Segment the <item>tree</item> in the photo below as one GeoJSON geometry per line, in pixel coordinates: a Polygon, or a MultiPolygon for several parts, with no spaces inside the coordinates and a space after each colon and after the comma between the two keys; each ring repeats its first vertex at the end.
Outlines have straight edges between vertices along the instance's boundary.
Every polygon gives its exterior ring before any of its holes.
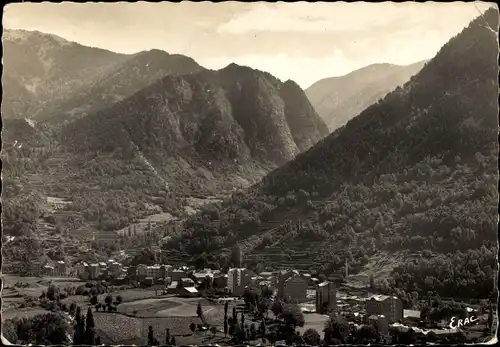
{"type": "Polygon", "coordinates": [[[262,320],[260,324],[259,329],[260,335],[264,338],[266,335],[266,326],[264,320],[262,320]]]}
{"type": "Polygon", "coordinates": [[[213,326],[211,326],[210,330],[213,335],[214,338],[217,332],[217,327],[213,326]]]}
{"type": "Polygon", "coordinates": [[[316,346],[320,344],[320,340],[321,340],[319,333],[314,329],[310,328],[312,329],[308,329],[304,332],[303,337],[305,344],[313,346],[316,346]]]}
{"type": "Polygon", "coordinates": [[[98,299],[97,296],[92,296],[90,300],[90,304],[92,305],[96,305],[98,303],[98,299]]]}
{"type": "Polygon", "coordinates": [[[371,290],[375,290],[376,288],[375,282],[373,274],[370,274],[369,279],[369,285],[371,290]]]}
{"type": "Polygon", "coordinates": [[[69,308],[69,313],[71,314],[75,314],[76,310],[76,303],[75,302],[71,303],[71,304],[69,308]]]}
{"type": "Polygon", "coordinates": [[[94,345],[95,343],[95,334],[94,327],[95,329],[95,324],[92,312],[91,307],[89,307],[87,312],[86,319],[86,329],[85,336],[86,344],[90,345],[94,345]]]}
{"type": "Polygon", "coordinates": [[[430,307],[427,305],[425,305],[421,310],[420,314],[420,318],[422,321],[426,321],[428,318],[431,311],[430,307]]]}
{"type": "Polygon", "coordinates": [[[228,309],[228,305],[229,307],[227,300],[224,305],[224,316],[227,317],[228,309]]]}
{"type": "Polygon", "coordinates": [[[282,310],[281,316],[287,326],[294,330],[297,326],[302,327],[304,324],[305,320],[302,312],[298,306],[294,304],[285,304],[283,307],[283,312],[282,310]]]}
{"type": "Polygon", "coordinates": [[[171,340],[171,344],[174,346],[176,346],[176,342],[175,337],[174,335],[171,340]]]}
{"type": "Polygon", "coordinates": [[[148,345],[154,345],[155,341],[153,328],[152,325],[149,325],[148,334],[148,345]]]}
{"type": "Polygon", "coordinates": [[[244,328],[244,323],[245,319],[244,312],[241,312],[241,326],[243,330],[244,328]]]}
{"type": "Polygon", "coordinates": [[[56,300],[57,296],[59,292],[59,290],[54,284],[50,284],[47,290],[47,298],[50,300],[56,300]]]}
{"type": "Polygon", "coordinates": [[[340,340],[343,344],[345,343],[349,332],[349,324],[345,320],[338,316],[332,315],[326,323],[324,331],[324,340],[329,344],[331,339],[336,339],[340,340]]]}
{"type": "Polygon", "coordinates": [[[105,298],[105,302],[109,307],[112,304],[113,300],[112,295],[108,294],[105,298]]]}
{"type": "Polygon", "coordinates": [[[203,315],[202,305],[201,307],[201,303],[199,300],[196,312],[197,315],[201,320],[203,315]]]}
{"type": "Polygon", "coordinates": [[[243,295],[244,301],[248,309],[249,307],[250,309],[250,305],[255,302],[258,301],[259,296],[259,292],[258,289],[253,286],[246,287],[243,295]]]}
{"type": "Polygon", "coordinates": [[[191,323],[189,327],[192,332],[192,334],[194,334],[196,327],[195,323],[191,323]]]}
{"type": "Polygon", "coordinates": [[[238,247],[240,246],[234,246],[231,253],[231,263],[234,267],[239,268],[241,268],[242,264],[242,253],[240,248],[238,247]]]}
{"type": "Polygon", "coordinates": [[[166,330],[166,337],[165,339],[166,343],[164,344],[168,345],[170,343],[171,337],[170,330],[168,327],[166,330]]]}
{"type": "Polygon", "coordinates": [[[118,295],[116,298],[116,302],[117,304],[121,304],[123,301],[123,299],[121,295],[118,295]]]}
{"type": "Polygon", "coordinates": [[[250,327],[250,334],[251,340],[256,340],[257,336],[257,331],[256,327],[254,323],[252,323],[250,327]]]}
{"type": "Polygon", "coordinates": [[[237,307],[233,306],[232,314],[233,318],[233,320],[237,320],[237,315],[236,308],[237,307]]]}
{"type": "Polygon", "coordinates": [[[273,304],[271,306],[271,310],[276,317],[277,317],[282,313],[283,309],[283,304],[280,300],[273,302],[273,304]]]}
{"type": "Polygon", "coordinates": [[[226,316],[224,319],[224,333],[225,337],[227,337],[228,329],[228,320],[226,316]]]}

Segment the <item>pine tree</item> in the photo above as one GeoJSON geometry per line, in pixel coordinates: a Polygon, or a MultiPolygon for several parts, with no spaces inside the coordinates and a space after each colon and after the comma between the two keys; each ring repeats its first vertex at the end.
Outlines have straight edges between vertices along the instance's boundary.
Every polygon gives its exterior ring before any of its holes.
{"type": "Polygon", "coordinates": [[[86,324],[85,339],[87,344],[90,345],[94,345],[95,343],[95,332],[94,330],[95,324],[92,312],[91,307],[89,307],[87,313],[86,320],[86,324]]]}
{"type": "Polygon", "coordinates": [[[198,307],[196,309],[196,315],[201,318],[201,317],[203,314],[203,309],[201,307],[201,302],[198,301],[198,307]]]}
{"type": "Polygon", "coordinates": [[[154,345],[155,340],[154,335],[153,329],[152,325],[149,325],[148,336],[148,345],[150,346],[154,345]]]}
{"type": "Polygon", "coordinates": [[[167,346],[170,342],[171,337],[170,333],[170,329],[168,327],[166,330],[166,339],[165,339],[167,346]]]}
{"type": "Polygon", "coordinates": [[[228,309],[228,305],[229,307],[227,300],[224,306],[224,313],[225,317],[227,317],[228,309]]]}

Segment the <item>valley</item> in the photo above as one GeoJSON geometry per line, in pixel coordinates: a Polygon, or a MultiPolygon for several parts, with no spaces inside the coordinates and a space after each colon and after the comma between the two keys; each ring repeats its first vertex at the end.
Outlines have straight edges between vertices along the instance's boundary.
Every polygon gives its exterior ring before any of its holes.
{"type": "Polygon", "coordinates": [[[282,80],[269,72],[234,63],[215,69],[204,67],[187,55],[149,48],[135,53],[118,53],[73,42],[53,34],[6,28],[2,110],[2,275],[6,333],[15,342],[37,344],[102,344],[195,345],[314,346],[347,343],[381,344],[459,343],[485,341],[495,333],[498,261],[498,29],[498,10],[489,9],[441,46],[433,58],[406,65],[378,62],[339,77],[324,77],[305,90],[292,79],[282,80]],[[481,317],[470,329],[446,328],[451,318],[481,317]]]}

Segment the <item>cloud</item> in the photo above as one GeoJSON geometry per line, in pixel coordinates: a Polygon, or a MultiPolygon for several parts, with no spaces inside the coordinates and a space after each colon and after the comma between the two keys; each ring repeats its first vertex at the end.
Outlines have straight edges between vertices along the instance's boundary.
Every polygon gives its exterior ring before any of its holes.
{"type": "MultiPolygon", "coordinates": [[[[301,3],[273,4],[259,3],[242,12],[237,12],[235,16],[217,27],[217,32],[221,34],[234,34],[239,35],[251,32],[299,32],[304,33],[369,31],[374,28],[406,27],[412,25],[439,27],[451,25],[462,27],[479,14],[473,3],[458,2],[448,3],[427,2],[423,3],[395,3],[391,2],[377,3],[356,2],[352,3],[339,2],[331,3],[301,3]]],[[[493,5],[490,3],[479,2],[475,5],[482,11],[493,5]]]]}

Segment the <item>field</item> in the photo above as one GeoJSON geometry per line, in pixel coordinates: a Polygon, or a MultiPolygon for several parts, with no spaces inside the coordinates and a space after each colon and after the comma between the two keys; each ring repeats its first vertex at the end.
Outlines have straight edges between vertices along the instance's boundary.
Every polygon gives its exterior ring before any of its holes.
{"type": "MultiPolygon", "coordinates": [[[[221,332],[223,325],[223,305],[214,304],[205,299],[195,298],[163,297],[136,300],[122,303],[118,307],[118,313],[96,312],[94,316],[96,320],[96,326],[110,343],[121,343],[125,341],[139,341],[136,339],[146,339],[149,325],[153,327],[156,337],[160,342],[164,342],[166,328],[170,329],[172,335],[176,336],[177,344],[199,344],[213,342],[219,343],[224,338],[221,332]],[[201,320],[197,316],[196,311],[198,303],[201,303],[206,323],[217,327],[219,331],[214,338],[210,332],[195,333],[193,336],[189,328],[190,323],[201,324],[201,320]]],[[[232,311],[232,305],[228,310],[232,311]]]]}
{"type": "Polygon", "coordinates": [[[326,322],[328,321],[329,317],[328,315],[322,315],[313,313],[311,314],[304,314],[305,323],[304,326],[297,329],[302,334],[308,329],[315,329],[320,335],[322,339],[324,335],[324,334],[323,330],[326,322]]]}

